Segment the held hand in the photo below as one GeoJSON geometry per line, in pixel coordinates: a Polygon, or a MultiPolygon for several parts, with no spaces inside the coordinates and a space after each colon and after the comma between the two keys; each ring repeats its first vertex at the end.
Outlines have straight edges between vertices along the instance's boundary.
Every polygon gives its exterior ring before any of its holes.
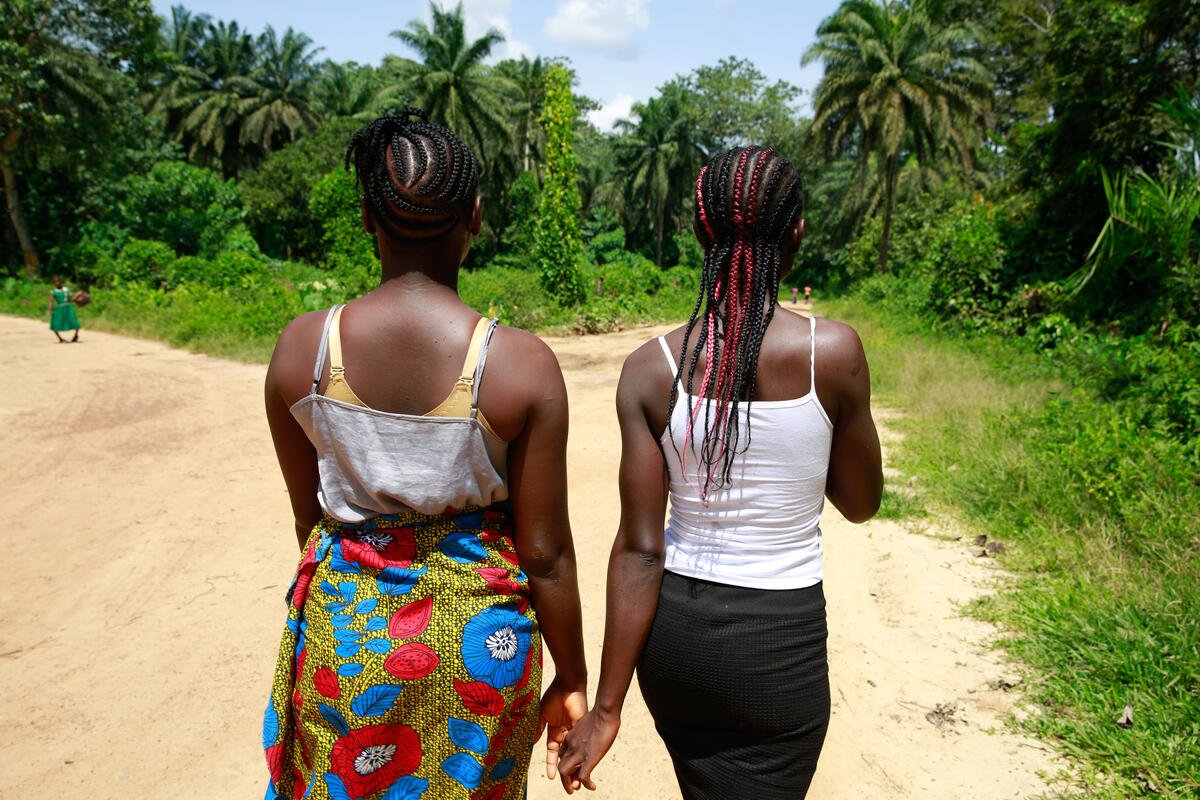
{"type": "Polygon", "coordinates": [[[540,717],[538,736],[540,737],[542,727],[546,728],[546,777],[551,780],[556,776],[561,745],[568,732],[587,712],[587,696],[584,690],[567,690],[558,686],[556,677],[543,695],[540,706],[540,717]]]}
{"type": "Polygon", "coordinates": [[[571,794],[582,786],[594,791],[597,786],[591,778],[592,770],[607,753],[616,739],[620,726],[620,717],[593,709],[572,728],[561,748],[559,766],[560,779],[567,793],[571,794]]]}

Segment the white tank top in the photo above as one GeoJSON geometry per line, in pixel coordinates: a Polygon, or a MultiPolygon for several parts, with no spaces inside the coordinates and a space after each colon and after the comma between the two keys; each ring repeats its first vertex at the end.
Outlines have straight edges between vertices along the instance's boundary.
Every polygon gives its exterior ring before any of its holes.
{"type": "MultiPolygon", "coordinates": [[[[754,400],[748,407],[739,403],[740,442],[746,441],[746,422],[750,432],[750,446],[735,456],[729,488],[709,492],[706,503],[699,497],[702,478],[698,473],[700,441],[692,442],[686,455],[687,476],[679,455],[684,453],[689,398],[665,339],[658,339],[679,385],[679,397],[660,441],[669,471],[670,512],[666,534],[665,568],[677,574],[743,587],[767,589],[796,589],[813,585],[823,580],[820,517],[823,507],[833,427],[818,398],[815,387],[815,320],[811,320],[810,391],[800,398],[776,401],[754,400]]],[[[692,403],[713,403],[709,399],[692,397],[692,403]]]]}
{"type": "Polygon", "coordinates": [[[381,514],[398,513],[410,509],[430,515],[443,513],[447,508],[482,507],[507,499],[506,443],[487,430],[477,418],[478,391],[485,364],[489,342],[497,320],[492,320],[482,341],[473,377],[469,417],[426,416],[384,412],[318,394],[334,309],[327,318],[316,358],[312,389],[290,409],[317,451],[319,476],[318,498],[323,511],[335,519],[355,524],[381,514]]]}

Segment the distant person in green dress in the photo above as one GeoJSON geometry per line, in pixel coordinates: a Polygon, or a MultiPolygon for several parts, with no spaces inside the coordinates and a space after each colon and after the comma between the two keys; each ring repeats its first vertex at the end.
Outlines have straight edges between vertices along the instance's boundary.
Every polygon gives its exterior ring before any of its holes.
{"type": "Polygon", "coordinates": [[[78,342],[80,325],[74,304],[73,297],[68,287],[64,286],[62,279],[56,276],[52,280],[54,287],[48,310],[51,316],[50,327],[61,344],[68,341],[61,336],[63,331],[75,331],[69,342],[78,342]]]}

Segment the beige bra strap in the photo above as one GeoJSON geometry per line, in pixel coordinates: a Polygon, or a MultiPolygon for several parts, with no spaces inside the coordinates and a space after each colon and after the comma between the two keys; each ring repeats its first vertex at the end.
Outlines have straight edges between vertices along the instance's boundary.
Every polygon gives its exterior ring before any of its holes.
{"type": "Polygon", "coordinates": [[[329,331],[329,350],[331,379],[335,376],[344,375],[344,367],[342,361],[342,353],[340,337],[340,318],[345,305],[340,305],[334,310],[329,331]]]}
{"type": "Polygon", "coordinates": [[[458,382],[469,386],[473,384],[482,346],[490,320],[481,316],[475,327],[468,348],[463,368],[458,382]]]}

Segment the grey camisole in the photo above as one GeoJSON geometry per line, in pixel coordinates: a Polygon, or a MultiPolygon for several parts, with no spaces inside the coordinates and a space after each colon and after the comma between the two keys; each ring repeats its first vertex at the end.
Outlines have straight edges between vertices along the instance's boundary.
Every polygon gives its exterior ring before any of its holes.
{"type": "MultiPolygon", "coordinates": [[[[481,342],[473,372],[459,379],[471,384],[471,403],[468,417],[428,416],[379,411],[322,395],[318,390],[329,343],[330,328],[335,308],[326,319],[317,354],[311,391],[289,409],[317,450],[319,477],[318,498],[323,510],[334,519],[355,524],[381,514],[397,513],[411,509],[424,514],[440,514],[447,508],[481,507],[507,499],[506,443],[484,427],[478,419],[478,394],[489,342],[498,320],[491,320],[481,342]]],[[[465,362],[469,365],[475,354],[469,351],[465,362]]]]}

